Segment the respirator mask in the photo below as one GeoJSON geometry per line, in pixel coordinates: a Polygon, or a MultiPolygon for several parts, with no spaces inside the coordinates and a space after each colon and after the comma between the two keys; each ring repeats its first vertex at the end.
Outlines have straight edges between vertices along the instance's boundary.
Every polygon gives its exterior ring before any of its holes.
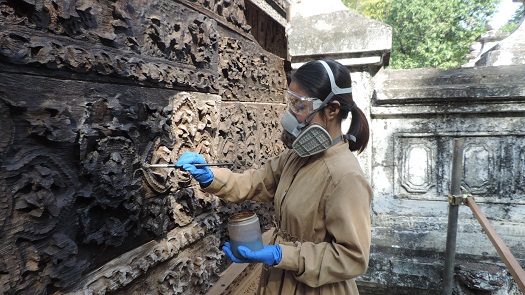
{"type": "MultiPolygon", "coordinates": [[[[301,157],[306,157],[314,155],[324,151],[342,140],[343,136],[338,137],[337,139],[333,140],[327,131],[321,126],[317,124],[307,127],[317,112],[326,106],[334,95],[351,93],[353,88],[340,88],[335,84],[335,80],[332,72],[327,63],[323,61],[319,61],[325,68],[329,77],[331,85],[331,93],[322,101],[317,98],[310,98],[301,96],[289,90],[285,94],[288,109],[285,113],[281,122],[283,127],[294,139],[290,147],[301,157]],[[304,122],[299,122],[295,116],[291,112],[298,114],[309,114],[304,122]]],[[[349,136],[354,142],[356,137],[349,136]]]]}

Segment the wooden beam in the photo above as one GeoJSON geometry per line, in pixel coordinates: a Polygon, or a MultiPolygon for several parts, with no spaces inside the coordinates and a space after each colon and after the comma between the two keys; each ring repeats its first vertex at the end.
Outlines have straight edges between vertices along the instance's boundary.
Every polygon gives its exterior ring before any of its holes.
{"type": "Polygon", "coordinates": [[[525,294],[525,272],[519,263],[510,251],[510,249],[508,248],[492,226],[489,221],[481,211],[472,197],[467,197],[467,204],[470,208],[487,235],[499,254],[500,258],[503,260],[509,271],[518,285],[521,292],[525,294]]]}

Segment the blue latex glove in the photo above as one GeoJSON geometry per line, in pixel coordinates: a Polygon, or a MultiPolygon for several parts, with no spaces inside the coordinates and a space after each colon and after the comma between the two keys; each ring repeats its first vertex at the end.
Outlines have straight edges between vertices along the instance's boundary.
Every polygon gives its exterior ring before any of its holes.
{"type": "Polygon", "coordinates": [[[226,242],[222,249],[225,254],[235,263],[263,263],[267,265],[271,266],[279,264],[282,258],[282,248],[278,245],[268,245],[264,246],[261,250],[257,251],[253,251],[248,248],[244,246],[238,246],[238,252],[244,258],[239,258],[234,255],[231,249],[231,244],[228,242],[226,242]]]}
{"type": "Polygon", "coordinates": [[[204,188],[210,185],[214,178],[214,176],[212,172],[208,166],[200,167],[196,168],[193,164],[205,164],[207,163],[203,156],[197,153],[191,152],[184,152],[177,162],[175,164],[176,167],[181,167],[185,170],[189,172],[198,182],[204,188]]]}

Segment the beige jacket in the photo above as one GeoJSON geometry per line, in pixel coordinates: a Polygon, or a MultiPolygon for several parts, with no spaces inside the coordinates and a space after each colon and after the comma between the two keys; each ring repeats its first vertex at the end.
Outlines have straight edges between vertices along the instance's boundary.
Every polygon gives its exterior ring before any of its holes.
{"type": "Polygon", "coordinates": [[[279,244],[282,249],[282,260],[277,266],[264,268],[259,290],[259,294],[359,294],[354,278],[364,273],[368,265],[371,236],[370,214],[369,210],[372,196],[371,188],[363,173],[355,156],[349,151],[347,143],[341,142],[322,153],[308,158],[301,158],[292,150],[287,150],[279,156],[271,159],[262,168],[249,170],[241,174],[234,173],[224,168],[213,168],[214,180],[205,190],[229,202],[240,202],[245,200],[274,201],[276,231],[272,239],[272,244],[279,244]]]}

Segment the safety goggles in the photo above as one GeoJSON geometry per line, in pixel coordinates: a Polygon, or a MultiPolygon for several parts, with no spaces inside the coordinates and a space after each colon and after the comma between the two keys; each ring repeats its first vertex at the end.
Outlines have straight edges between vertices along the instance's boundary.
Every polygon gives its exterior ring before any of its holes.
{"type": "Polygon", "coordinates": [[[296,114],[302,114],[307,115],[311,114],[317,110],[322,103],[321,99],[315,98],[311,98],[302,96],[289,90],[285,91],[285,99],[289,110],[296,114]]]}

